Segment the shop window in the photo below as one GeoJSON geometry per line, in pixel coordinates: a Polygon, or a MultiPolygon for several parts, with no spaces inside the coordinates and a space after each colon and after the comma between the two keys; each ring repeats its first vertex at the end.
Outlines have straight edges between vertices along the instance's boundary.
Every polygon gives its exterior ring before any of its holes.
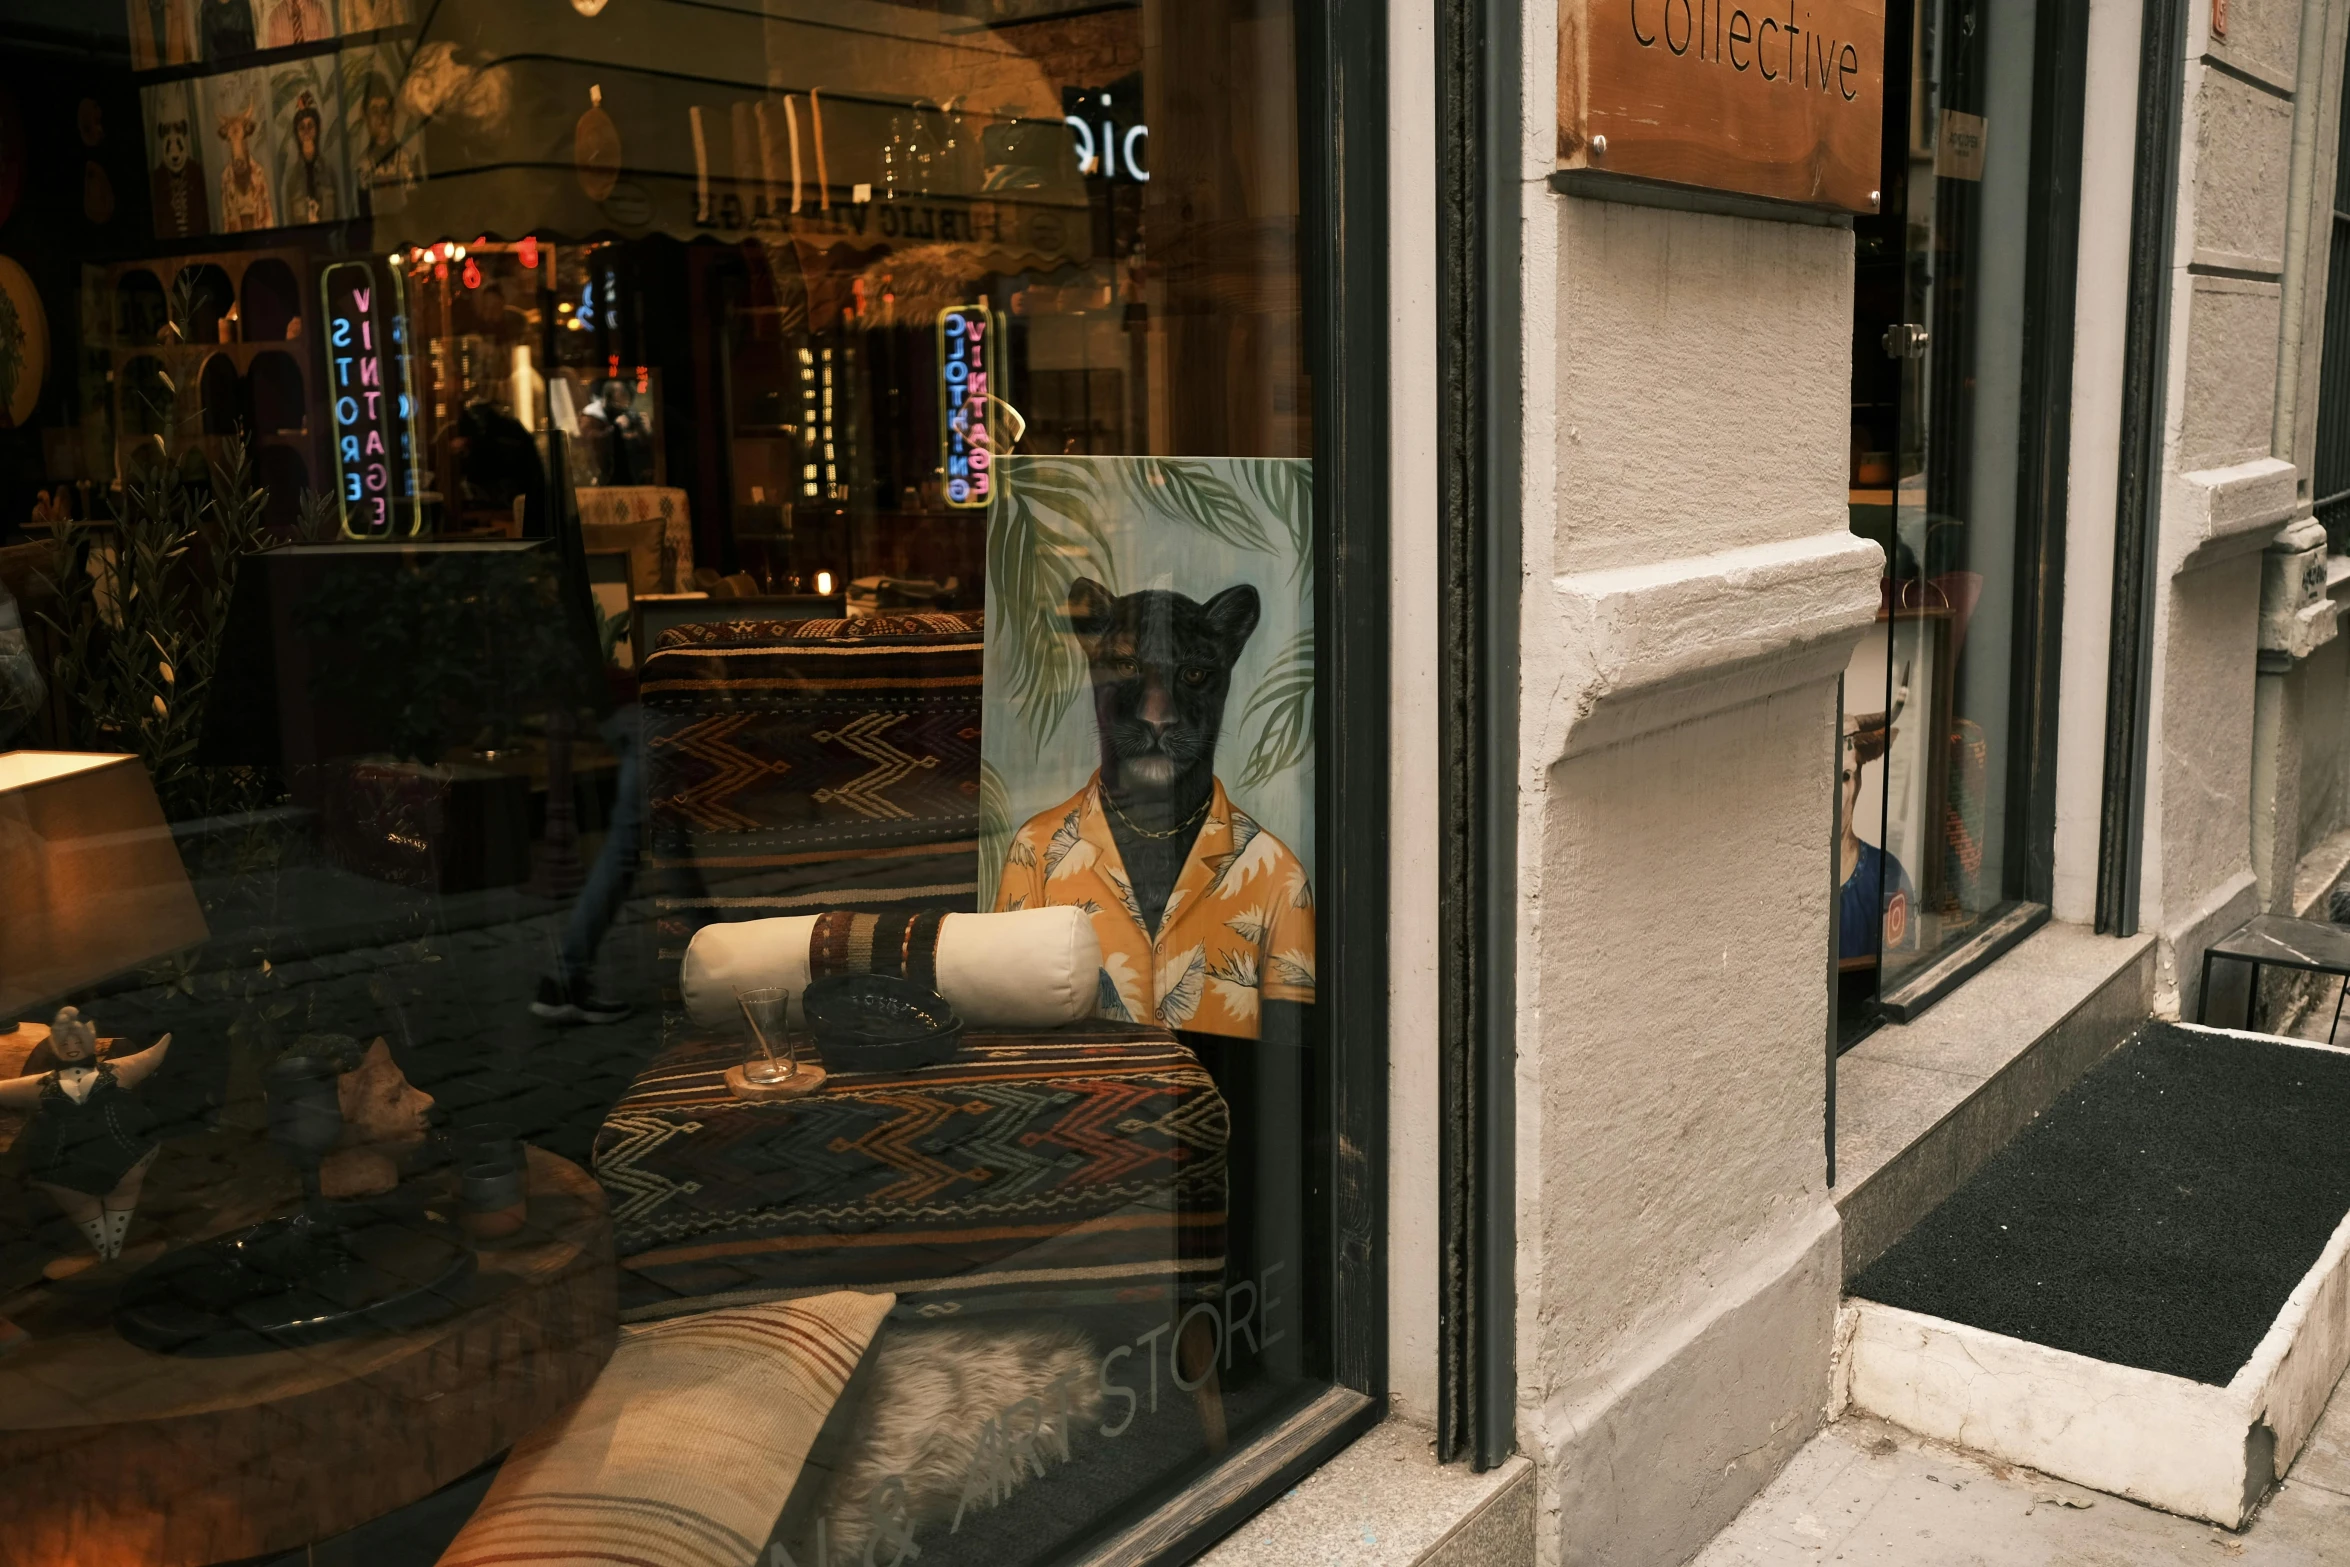
{"type": "Polygon", "coordinates": [[[301,294],[291,264],[277,257],[264,257],[253,262],[246,270],[241,285],[242,338],[254,342],[276,342],[300,336],[301,294]]]}
{"type": "Polygon", "coordinates": [[[2350,390],[2343,384],[2350,379],[2350,116],[2343,116],[2329,231],[2329,251],[2314,468],[2315,514],[2327,531],[2329,552],[2350,552],[2350,390]]]}
{"type": "Polygon", "coordinates": [[[225,268],[214,262],[202,262],[181,267],[175,276],[167,303],[170,321],[180,342],[190,344],[226,343],[235,332],[231,312],[236,309],[236,293],[225,268]]]}
{"type": "Polygon", "coordinates": [[[2050,324],[2069,321],[2073,177],[2052,178],[2054,160],[2077,157],[2078,87],[2064,67],[2059,7],[2037,0],[1911,0],[1889,13],[1882,211],[1858,220],[1849,490],[1851,528],[1886,549],[1880,611],[1843,678],[1838,920],[1839,1030],[1847,1044],[1882,1018],[1906,1019],[2046,916],[2048,822],[2039,783],[2046,753],[2041,727],[2053,705],[2041,643],[2051,622],[2062,496],[2061,423],[2068,394],[2050,324]]]}
{"type": "Polygon", "coordinates": [[[201,430],[207,436],[236,434],[252,427],[252,412],[247,389],[227,353],[214,353],[203,361],[198,382],[201,430]]]}
{"type": "Polygon", "coordinates": [[[278,534],[290,533],[299,525],[304,499],[313,493],[313,478],[299,444],[264,439],[253,447],[250,456],[266,523],[278,534]]]}
{"type": "Polygon", "coordinates": [[[296,359],[285,351],[265,350],[253,355],[248,376],[253,417],[252,428],[257,438],[306,436],[308,394],[296,359]]]}
{"type": "MultiPolygon", "coordinates": [[[[0,1100],[0,1444],[26,1472],[8,1519],[12,1561],[209,1563],[305,1553],[404,1567],[511,1552],[1004,1567],[1072,1559],[1201,1502],[1186,1489],[1251,1445],[1375,1416],[1361,1354],[1340,1365],[1336,1108],[1341,1000],[1384,994],[1377,933],[1317,902],[1348,818],[1321,754],[1330,649],[1386,626],[1368,594],[1344,627],[1323,613],[1378,507],[1330,503],[1335,390],[1313,393],[1306,269],[1345,259],[1302,234],[1321,124],[1290,0],[862,4],[806,21],[788,9],[584,0],[132,0],[120,58],[44,52],[41,68],[141,111],[152,242],[83,256],[46,307],[60,366],[39,432],[0,431],[11,474],[116,434],[67,501],[0,515],[0,543],[46,552],[57,750],[0,752],[0,804],[50,825],[0,842],[0,884],[47,900],[1,929],[0,1100]]],[[[9,233],[72,253],[89,227],[36,170],[9,233]]],[[[1348,853],[1380,836],[1357,803],[1348,853]]]]}
{"type": "Polygon", "coordinates": [[[160,359],[144,354],[126,358],[115,375],[121,414],[120,427],[135,436],[160,437],[177,429],[177,392],[160,359]]]}
{"type": "Polygon", "coordinates": [[[169,317],[163,287],[153,273],[143,268],[135,268],[124,272],[115,285],[114,324],[117,340],[124,345],[153,345],[169,317]]]}

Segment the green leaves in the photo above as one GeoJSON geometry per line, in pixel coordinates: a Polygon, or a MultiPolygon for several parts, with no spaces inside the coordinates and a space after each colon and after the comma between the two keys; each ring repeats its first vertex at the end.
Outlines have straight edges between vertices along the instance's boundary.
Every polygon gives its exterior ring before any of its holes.
{"type": "Polygon", "coordinates": [[[1248,791],[1308,759],[1313,743],[1313,699],[1315,672],[1313,627],[1302,626],[1283,648],[1245,705],[1235,732],[1245,737],[1253,722],[1259,728],[1236,787],[1248,791]]]}
{"type": "Polygon", "coordinates": [[[146,764],[168,817],[177,821],[249,803],[257,781],[237,770],[199,768],[194,762],[241,561],[267,546],[266,495],[255,482],[245,442],[233,437],[222,440],[218,459],[201,467],[209,482],[192,488],[175,462],[129,462],[111,528],[71,519],[55,527],[48,578],[58,608],[42,617],[62,646],[52,672],[83,747],[105,750],[133,749],[146,764]]]}
{"type": "Polygon", "coordinates": [[[1313,522],[1311,465],[1301,461],[1247,463],[1243,469],[1248,486],[1264,509],[1286,523],[1292,559],[1290,579],[1295,582],[1311,562],[1311,537],[1313,522]]]}
{"type": "Polygon", "coordinates": [[[1237,549],[1270,554],[1275,548],[1247,500],[1207,462],[1196,460],[1142,458],[1115,464],[1139,511],[1171,515],[1237,549]]]}
{"type": "Polygon", "coordinates": [[[1037,755],[1053,736],[1088,677],[1083,654],[1067,627],[1064,610],[1070,584],[1079,576],[1090,576],[1116,593],[1116,564],[1105,526],[1107,509],[1091,464],[1035,459],[1018,464],[1018,482],[1002,482],[988,540],[988,570],[997,608],[988,630],[998,655],[1003,692],[1023,717],[1037,755]]]}
{"type": "Polygon", "coordinates": [[[978,862],[980,869],[979,906],[983,911],[992,907],[996,888],[1001,879],[1001,868],[1016,828],[1011,819],[1009,794],[1000,773],[983,758],[980,765],[979,792],[981,824],[979,833],[978,862]]]}

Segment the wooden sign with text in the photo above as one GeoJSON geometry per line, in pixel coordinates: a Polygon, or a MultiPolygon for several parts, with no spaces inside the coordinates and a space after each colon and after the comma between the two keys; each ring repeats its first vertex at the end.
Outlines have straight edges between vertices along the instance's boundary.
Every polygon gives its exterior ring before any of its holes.
{"type": "Polygon", "coordinates": [[[1559,167],[1858,213],[1877,210],[1883,106],[1884,0],[1561,0],[1559,42],[1559,167]]]}

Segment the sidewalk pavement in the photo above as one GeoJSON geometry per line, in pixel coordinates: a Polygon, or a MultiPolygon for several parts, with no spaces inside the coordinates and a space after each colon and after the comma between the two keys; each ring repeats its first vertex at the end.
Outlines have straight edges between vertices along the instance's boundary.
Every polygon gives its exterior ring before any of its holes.
{"type": "Polygon", "coordinates": [[[2289,1474],[2242,1534],[2233,1533],[1936,1443],[1864,1416],[1847,1416],[1813,1439],[1694,1562],[1691,1567],[1801,1567],[1840,1562],[1869,1567],[2147,1567],[2192,1564],[2222,1567],[2350,1567],[2350,1379],[2345,1380],[2289,1474]]]}

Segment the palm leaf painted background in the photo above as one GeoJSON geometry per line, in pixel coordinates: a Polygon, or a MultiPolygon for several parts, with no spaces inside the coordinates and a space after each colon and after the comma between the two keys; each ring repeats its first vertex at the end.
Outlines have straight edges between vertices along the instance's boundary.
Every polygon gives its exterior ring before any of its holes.
{"type": "Polygon", "coordinates": [[[1301,459],[1014,456],[999,459],[997,501],[989,516],[982,779],[981,902],[990,907],[1009,836],[1025,820],[1075,794],[1098,765],[1098,747],[1083,656],[1060,614],[1072,579],[1088,575],[1118,594],[1162,587],[1202,601],[1236,583],[1252,583],[1260,594],[1261,620],[1235,667],[1217,751],[1217,773],[1237,803],[1313,867],[1313,677],[1311,464],[1301,459]]]}

